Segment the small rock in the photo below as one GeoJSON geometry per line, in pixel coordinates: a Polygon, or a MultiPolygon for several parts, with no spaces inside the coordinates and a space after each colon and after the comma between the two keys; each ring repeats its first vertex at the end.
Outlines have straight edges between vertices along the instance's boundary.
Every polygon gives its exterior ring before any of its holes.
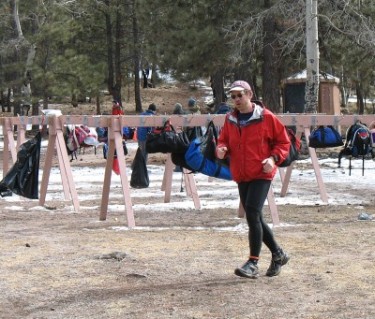
{"type": "Polygon", "coordinates": [[[148,278],[144,275],[143,275],[135,273],[130,273],[132,274],[127,274],[126,277],[137,278],[148,278]]]}
{"type": "Polygon", "coordinates": [[[55,206],[50,206],[44,205],[44,207],[48,210],[57,210],[57,207],[55,206]]]}
{"type": "Polygon", "coordinates": [[[103,254],[95,257],[97,258],[95,259],[114,260],[121,261],[127,257],[127,254],[122,252],[118,252],[116,251],[107,254],[103,254]]]}
{"type": "Polygon", "coordinates": [[[372,220],[373,218],[373,216],[367,213],[363,212],[361,212],[358,216],[358,220],[372,220]]]}

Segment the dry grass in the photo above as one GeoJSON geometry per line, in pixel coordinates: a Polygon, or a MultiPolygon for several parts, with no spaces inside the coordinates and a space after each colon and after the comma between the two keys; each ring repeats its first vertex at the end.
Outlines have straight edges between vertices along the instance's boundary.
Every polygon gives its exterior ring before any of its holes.
{"type": "MultiPolygon", "coordinates": [[[[234,210],[216,210],[164,212],[140,211],[136,213],[136,223],[141,228],[133,230],[120,230],[115,227],[123,225],[124,213],[112,213],[105,222],[98,222],[98,211],[89,208],[83,209],[78,215],[63,209],[34,211],[30,208],[36,203],[24,202],[22,210],[10,210],[8,204],[2,202],[1,222],[4,226],[1,235],[1,288],[0,305],[2,309],[0,318],[239,318],[374,318],[375,309],[372,298],[374,284],[373,247],[375,231],[373,222],[357,222],[355,207],[311,207],[283,206],[279,207],[282,220],[293,226],[276,228],[274,233],[293,258],[278,278],[268,278],[262,275],[258,280],[246,280],[233,275],[233,269],[247,258],[247,234],[239,232],[214,230],[213,226],[222,227],[238,224],[234,210]],[[108,253],[121,252],[125,254],[125,259],[108,258],[108,253]],[[211,227],[200,230],[192,228],[198,224],[211,227]],[[161,225],[166,228],[158,230],[161,225]]],[[[264,248],[260,266],[263,275],[267,268],[270,257],[264,248]]],[[[82,203],[86,208],[89,203],[82,203]]]]}

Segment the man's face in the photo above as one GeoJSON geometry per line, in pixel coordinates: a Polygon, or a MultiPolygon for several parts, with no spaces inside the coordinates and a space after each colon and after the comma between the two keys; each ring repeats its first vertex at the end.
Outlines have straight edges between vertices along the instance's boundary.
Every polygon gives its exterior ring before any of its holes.
{"type": "Polygon", "coordinates": [[[236,107],[241,105],[246,104],[249,98],[249,92],[244,90],[240,91],[232,91],[231,94],[231,99],[232,99],[234,104],[236,107]]]}

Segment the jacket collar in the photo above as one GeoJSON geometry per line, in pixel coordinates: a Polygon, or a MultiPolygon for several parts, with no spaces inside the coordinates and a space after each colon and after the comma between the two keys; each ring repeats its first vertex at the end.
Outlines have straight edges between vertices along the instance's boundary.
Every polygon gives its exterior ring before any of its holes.
{"type": "MultiPolygon", "coordinates": [[[[261,121],[263,118],[264,110],[264,106],[262,102],[258,101],[252,101],[254,104],[253,114],[251,118],[247,121],[246,125],[254,121],[261,121]]],[[[236,110],[235,110],[229,114],[228,117],[229,121],[230,121],[237,124],[238,122],[238,113],[240,113],[236,110]]]]}

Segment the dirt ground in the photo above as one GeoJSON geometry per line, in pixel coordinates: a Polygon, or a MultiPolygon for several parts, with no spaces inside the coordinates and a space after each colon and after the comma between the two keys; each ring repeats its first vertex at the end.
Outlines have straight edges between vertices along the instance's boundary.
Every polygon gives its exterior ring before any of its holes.
{"type": "MultiPolygon", "coordinates": [[[[101,183],[91,183],[78,189],[80,196],[91,194],[80,202],[80,211],[75,214],[71,202],[57,199],[61,193],[61,185],[55,185],[47,192],[51,198],[44,207],[38,206],[38,201],[21,199],[13,202],[0,198],[0,319],[66,319],[70,318],[185,319],[296,319],[371,319],[375,317],[374,291],[375,227],[374,221],[357,221],[358,205],[352,205],[279,205],[278,210],[283,225],[274,229],[276,238],[291,256],[290,262],[284,267],[280,276],[269,278],[264,275],[270,260],[270,254],[263,248],[260,263],[261,276],[255,280],[236,277],[232,272],[248,258],[247,230],[243,219],[238,219],[236,209],[220,208],[157,210],[150,209],[163,200],[155,195],[159,184],[149,189],[149,196],[133,197],[133,204],[139,206],[135,214],[136,226],[133,230],[126,227],[124,210],[111,211],[106,221],[99,221],[101,183]]],[[[342,190],[343,196],[353,194],[363,199],[362,209],[375,215],[374,190],[365,192],[354,187],[342,190]]],[[[104,165],[100,156],[90,153],[85,161],[77,161],[71,164],[92,167],[104,165]]],[[[123,205],[120,186],[111,188],[111,205],[123,205]]],[[[151,156],[151,165],[163,165],[163,158],[151,156]]],[[[174,191],[171,202],[179,201],[185,194],[174,191]]],[[[341,187],[337,184],[327,184],[327,191],[341,187]]],[[[268,207],[264,213],[270,222],[268,207]]]]}
{"type": "MultiPolygon", "coordinates": [[[[197,102],[202,113],[208,113],[213,111],[205,105],[205,96],[209,96],[211,91],[210,87],[204,87],[196,85],[181,84],[169,85],[165,84],[155,88],[141,88],[141,100],[143,110],[146,110],[150,103],[155,103],[159,114],[172,114],[175,104],[180,102],[185,110],[188,108],[188,100],[193,97],[197,102]]],[[[93,101],[91,104],[83,103],[74,108],[67,104],[53,104],[48,107],[53,108],[61,109],[63,114],[79,115],[84,114],[96,114],[96,106],[93,101]]],[[[126,115],[135,114],[134,91],[130,88],[126,88],[123,92],[123,107],[126,115]]],[[[101,112],[111,114],[112,106],[112,100],[110,96],[103,96],[101,100],[101,112]]]]}

